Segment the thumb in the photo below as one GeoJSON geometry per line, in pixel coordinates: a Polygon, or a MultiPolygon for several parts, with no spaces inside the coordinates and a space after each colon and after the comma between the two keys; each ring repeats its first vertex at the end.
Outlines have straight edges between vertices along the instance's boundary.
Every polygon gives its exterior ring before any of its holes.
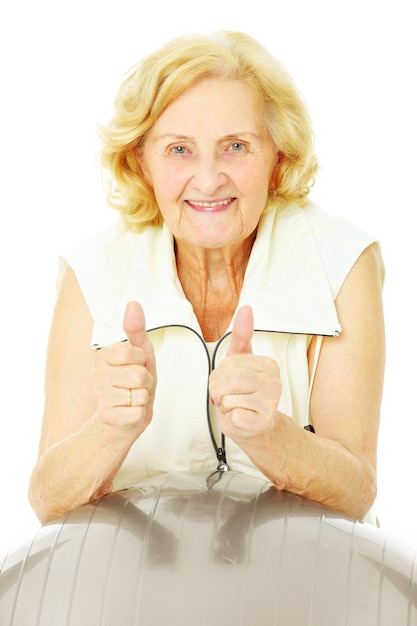
{"type": "Polygon", "coordinates": [[[145,318],[143,310],[139,302],[131,301],[126,306],[123,323],[123,328],[126,334],[128,340],[133,346],[141,348],[145,355],[145,364],[148,370],[154,375],[155,373],[155,359],[153,346],[147,335],[146,328],[145,318]]]}
{"type": "Polygon", "coordinates": [[[252,308],[246,304],[238,310],[233,325],[231,337],[231,342],[227,352],[228,356],[239,354],[252,354],[252,347],[251,342],[254,329],[254,321],[252,308]]]}

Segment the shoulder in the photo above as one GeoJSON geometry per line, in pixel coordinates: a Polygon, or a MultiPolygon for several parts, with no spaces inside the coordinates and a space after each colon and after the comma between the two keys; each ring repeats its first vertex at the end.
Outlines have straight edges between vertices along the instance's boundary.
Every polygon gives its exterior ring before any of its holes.
{"type": "Polygon", "coordinates": [[[127,228],[122,220],[118,219],[110,225],[91,234],[81,239],[64,252],[62,258],[71,266],[80,266],[87,261],[91,262],[93,259],[96,264],[106,263],[110,257],[114,247],[123,235],[127,232],[127,228]]]}
{"type": "Polygon", "coordinates": [[[81,239],[63,253],[60,258],[57,279],[57,290],[59,290],[67,267],[71,268],[77,280],[84,297],[93,316],[98,305],[109,268],[114,264],[115,255],[119,266],[119,271],[123,273],[123,266],[129,265],[132,250],[137,248],[143,237],[142,233],[133,232],[127,227],[123,220],[119,218],[111,224],[81,239]]]}
{"type": "Polygon", "coordinates": [[[309,200],[305,207],[300,207],[296,205],[289,205],[283,210],[281,218],[283,227],[290,231],[297,228],[297,222],[303,222],[308,224],[308,229],[317,248],[329,281],[333,296],[336,297],[347,275],[365,250],[372,246],[382,282],[384,277],[384,266],[379,242],[374,236],[348,220],[328,213],[309,200]]]}
{"type": "Polygon", "coordinates": [[[154,291],[156,280],[155,276],[157,272],[167,274],[169,267],[168,262],[172,253],[172,236],[166,228],[148,226],[139,232],[133,231],[120,219],[109,226],[81,240],[62,255],[58,274],[57,287],[60,287],[66,268],[70,267],[77,281],[92,318],[96,324],[98,319],[106,318],[106,324],[110,323],[108,318],[114,318],[117,328],[121,327],[119,322],[120,312],[124,310],[125,302],[132,299],[138,299],[147,286],[154,291]]]}
{"type": "Polygon", "coordinates": [[[295,204],[290,204],[278,212],[278,222],[281,227],[285,227],[289,229],[293,229],[297,228],[297,223],[307,222],[320,248],[325,249],[328,247],[335,248],[335,242],[344,244],[344,246],[362,248],[362,249],[376,240],[371,234],[363,230],[357,225],[345,219],[325,211],[309,200],[306,205],[302,207],[295,204]]]}

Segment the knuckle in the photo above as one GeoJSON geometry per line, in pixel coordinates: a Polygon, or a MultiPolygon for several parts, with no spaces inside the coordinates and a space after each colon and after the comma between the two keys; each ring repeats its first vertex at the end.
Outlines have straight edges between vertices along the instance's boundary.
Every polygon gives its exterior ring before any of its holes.
{"type": "Polygon", "coordinates": [[[139,404],[142,405],[146,405],[149,401],[149,393],[148,389],[144,388],[143,388],[139,390],[139,404]]]}
{"type": "Polygon", "coordinates": [[[126,377],[126,386],[133,389],[139,388],[141,385],[141,373],[139,367],[132,365],[127,368],[126,377]]]}
{"type": "Polygon", "coordinates": [[[129,387],[138,389],[151,387],[153,383],[153,378],[144,365],[139,365],[137,364],[129,366],[128,377],[129,387]]]}
{"type": "Polygon", "coordinates": [[[234,405],[232,401],[232,396],[228,394],[221,396],[218,406],[223,413],[229,412],[233,409],[234,405]]]}

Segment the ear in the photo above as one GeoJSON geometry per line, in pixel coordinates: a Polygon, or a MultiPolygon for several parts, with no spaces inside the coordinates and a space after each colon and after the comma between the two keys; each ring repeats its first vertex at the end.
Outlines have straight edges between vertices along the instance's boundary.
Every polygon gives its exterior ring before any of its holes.
{"type": "Polygon", "coordinates": [[[281,157],[282,157],[282,153],[278,151],[277,154],[277,158],[270,177],[269,186],[272,189],[276,189],[277,183],[277,178],[280,167],[281,157]]]}
{"type": "Polygon", "coordinates": [[[142,150],[137,146],[135,150],[135,155],[142,172],[144,178],[146,182],[150,185],[151,185],[151,181],[148,168],[147,168],[143,150],[142,150]]]}

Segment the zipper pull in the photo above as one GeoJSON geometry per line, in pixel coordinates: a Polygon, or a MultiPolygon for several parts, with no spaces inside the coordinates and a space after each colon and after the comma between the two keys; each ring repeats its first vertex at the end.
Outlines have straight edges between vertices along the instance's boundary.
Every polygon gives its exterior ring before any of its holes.
{"type": "Polygon", "coordinates": [[[217,458],[219,462],[217,467],[217,471],[222,472],[226,472],[230,469],[227,463],[226,458],[225,449],[221,447],[219,447],[216,452],[217,458]]]}

